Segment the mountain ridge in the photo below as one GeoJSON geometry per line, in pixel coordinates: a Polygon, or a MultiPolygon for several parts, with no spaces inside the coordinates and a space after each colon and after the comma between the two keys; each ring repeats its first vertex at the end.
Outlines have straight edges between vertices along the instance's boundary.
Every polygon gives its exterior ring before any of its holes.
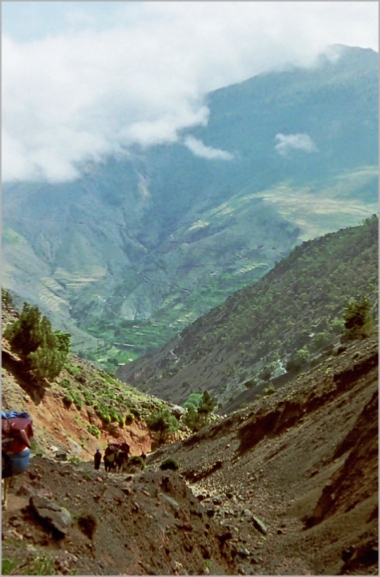
{"type": "Polygon", "coordinates": [[[295,69],[252,78],[244,83],[219,90],[209,95],[209,125],[182,132],[183,141],[171,146],[157,146],[147,151],[133,150],[127,159],[110,159],[99,165],[88,164],[80,181],[61,185],[26,183],[3,185],[3,241],[4,283],[20,306],[23,299],[38,305],[63,329],[73,333],[75,349],[110,370],[167,341],[199,316],[223,301],[236,290],[255,281],[280,258],[301,241],[357,222],[377,210],[377,71],[375,53],[348,47],[335,63],[328,61],[310,69],[295,69]],[[232,160],[210,160],[195,156],[184,144],[187,135],[197,139],[206,146],[228,151],[235,156],[232,160]],[[301,149],[288,137],[307,134],[312,144],[301,140],[301,149]]]}
{"type": "Polygon", "coordinates": [[[191,393],[208,390],[224,408],[240,393],[246,390],[246,382],[252,387],[252,394],[261,392],[272,378],[286,373],[285,367],[300,350],[306,350],[308,362],[321,355],[326,347],[331,352],[333,346],[338,343],[343,330],[343,311],[350,299],[366,295],[371,299],[375,319],[377,315],[378,243],[378,219],[375,215],[360,226],[344,229],[304,243],[296,248],[255,284],[240,290],[220,305],[198,319],[169,343],[145,356],[117,369],[116,376],[146,391],[182,404],[191,393]]]}

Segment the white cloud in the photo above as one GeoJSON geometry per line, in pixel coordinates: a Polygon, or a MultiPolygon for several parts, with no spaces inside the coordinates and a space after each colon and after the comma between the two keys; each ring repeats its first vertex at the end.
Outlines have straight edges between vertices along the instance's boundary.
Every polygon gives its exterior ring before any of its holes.
{"type": "MultiPolygon", "coordinates": [[[[330,43],[377,47],[377,2],[169,2],[99,2],[97,11],[90,11],[93,3],[77,2],[56,3],[60,10],[67,10],[67,17],[62,19],[62,28],[58,33],[59,19],[55,19],[54,34],[42,34],[43,24],[35,19],[50,3],[38,3],[40,13],[34,12],[34,25],[38,31],[38,39],[19,41],[12,38],[11,29],[3,33],[2,58],[2,78],[3,180],[34,178],[55,181],[69,180],[78,177],[80,164],[89,160],[100,161],[108,155],[124,153],[132,143],[146,147],[161,143],[178,142],[181,129],[207,124],[208,112],[203,99],[207,92],[271,69],[280,69],[290,63],[309,67],[330,43]]],[[[190,140],[189,148],[211,158],[227,154],[190,140]]],[[[17,6],[18,23],[23,21],[23,6],[31,3],[19,2],[17,6]]],[[[3,11],[13,3],[3,3],[3,11]]],[[[49,32],[49,18],[44,27],[49,32]]]]}
{"type": "Polygon", "coordinates": [[[286,135],[279,133],[274,138],[279,141],[275,146],[275,150],[281,155],[285,156],[292,150],[298,150],[309,153],[317,152],[318,150],[309,135],[305,133],[299,133],[286,135]]]}
{"type": "Polygon", "coordinates": [[[184,139],[184,145],[196,156],[212,160],[231,160],[235,157],[230,152],[224,151],[220,149],[216,149],[212,147],[205,146],[203,142],[196,138],[191,136],[189,136],[184,139]]]}

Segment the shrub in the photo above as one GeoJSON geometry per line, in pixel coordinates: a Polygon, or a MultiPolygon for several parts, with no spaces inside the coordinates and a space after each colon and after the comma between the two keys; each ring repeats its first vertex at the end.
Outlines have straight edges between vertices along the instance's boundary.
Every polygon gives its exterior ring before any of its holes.
{"type": "Polygon", "coordinates": [[[172,470],[176,471],[179,470],[180,466],[178,462],[174,459],[172,458],[168,458],[162,462],[159,468],[162,470],[172,470]]]}
{"type": "Polygon", "coordinates": [[[87,389],[85,390],[84,390],[83,394],[85,402],[86,405],[91,406],[94,404],[95,400],[95,399],[92,392],[87,389]]]}
{"type": "Polygon", "coordinates": [[[289,371],[296,371],[306,364],[309,358],[310,354],[307,348],[305,346],[304,348],[297,351],[294,356],[286,365],[286,370],[289,371]]]}
{"type": "Polygon", "coordinates": [[[138,467],[142,469],[143,470],[146,466],[145,461],[139,456],[131,456],[128,460],[126,464],[126,468],[127,470],[131,468],[138,467]]]}
{"type": "Polygon", "coordinates": [[[276,390],[272,382],[268,387],[264,388],[263,393],[265,395],[270,395],[276,392],[276,390]]]}
{"type": "Polygon", "coordinates": [[[371,304],[368,298],[365,296],[358,299],[354,299],[350,300],[344,312],[343,319],[344,317],[344,325],[345,329],[342,340],[347,341],[359,339],[368,337],[371,333],[374,324],[371,315],[371,304]]]}
{"type": "Polygon", "coordinates": [[[69,363],[68,363],[64,365],[64,367],[72,376],[76,376],[80,374],[80,370],[76,365],[72,365],[69,363]]]}
{"type": "Polygon", "coordinates": [[[147,419],[147,423],[148,429],[152,432],[157,433],[159,443],[165,442],[172,434],[178,430],[178,423],[177,419],[173,416],[168,408],[164,408],[159,412],[151,414],[147,419]]]}
{"type": "Polygon", "coordinates": [[[100,430],[94,425],[88,425],[87,428],[88,432],[93,436],[97,438],[100,438],[101,434],[100,430]]]}
{"type": "Polygon", "coordinates": [[[112,423],[119,420],[119,416],[117,412],[114,408],[110,408],[112,409],[109,409],[109,415],[112,423]]]}
{"type": "Polygon", "coordinates": [[[71,383],[69,379],[64,379],[60,382],[60,386],[64,388],[69,388],[71,387],[71,383]]]}

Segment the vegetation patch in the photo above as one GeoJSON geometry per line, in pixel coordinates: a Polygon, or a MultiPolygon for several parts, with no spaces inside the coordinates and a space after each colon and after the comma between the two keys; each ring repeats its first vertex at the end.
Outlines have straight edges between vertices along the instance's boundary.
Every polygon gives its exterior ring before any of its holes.
{"type": "Polygon", "coordinates": [[[173,458],[166,458],[160,465],[160,469],[163,470],[172,470],[176,471],[179,470],[180,466],[178,462],[173,458]]]}

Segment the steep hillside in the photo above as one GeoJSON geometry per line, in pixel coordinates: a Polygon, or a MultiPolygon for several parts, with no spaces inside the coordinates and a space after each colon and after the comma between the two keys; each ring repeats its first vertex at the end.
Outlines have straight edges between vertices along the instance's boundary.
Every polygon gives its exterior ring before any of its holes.
{"type": "MultiPolygon", "coordinates": [[[[304,243],[294,249],[288,257],[282,260],[257,283],[234,294],[227,301],[199,319],[166,345],[146,356],[117,369],[117,376],[144,391],[181,404],[193,393],[206,390],[217,399],[223,411],[237,407],[232,401],[249,387],[249,399],[262,392],[270,380],[278,386],[287,380],[286,368],[299,351],[306,351],[304,367],[309,366],[307,362],[317,363],[323,355],[332,353],[334,344],[338,344],[343,327],[343,312],[350,298],[366,295],[372,300],[374,319],[377,315],[378,260],[378,219],[374,216],[357,227],[347,228],[304,243]]],[[[240,402],[246,402],[248,398],[241,398],[240,402]]]]}
{"type": "Polygon", "coordinates": [[[134,150],[126,157],[83,167],[83,177],[69,184],[17,183],[3,185],[3,285],[11,291],[19,306],[24,300],[37,305],[59,326],[73,334],[75,351],[86,351],[87,357],[110,370],[168,341],[201,315],[214,308],[237,290],[256,281],[299,242],[357,223],[377,210],[377,103],[378,55],[373,51],[338,46],[339,58],[333,61],[323,57],[316,67],[264,74],[207,95],[210,114],[208,125],[182,133],[180,142],[169,146],[158,146],[146,151],[134,150]],[[207,147],[229,153],[228,160],[211,160],[194,155],[185,144],[198,139],[207,147]]]}
{"type": "MultiPolygon", "coordinates": [[[[303,375],[272,395],[259,400],[183,441],[168,445],[149,454],[143,471],[136,469],[120,475],[93,470],[91,463],[63,463],[50,458],[33,457],[28,472],[15,478],[10,491],[9,506],[2,516],[2,546],[3,574],[158,575],[378,575],[378,341],[373,337],[351,343],[343,352],[303,375]],[[180,471],[161,470],[160,466],[166,458],[176,459],[180,471]]],[[[36,415],[42,407],[35,405],[36,415]]]]}
{"type": "MultiPolygon", "coordinates": [[[[91,460],[96,448],[106,446],[108,439],[120,442],[127,441],[131,447],[131,455],[137,455],[150,451],[156,442],[148,429],[146,421],[153,413],[157,413],[164,408],[174,411],[174,406],[159,399],[142,393],[118,380],[78,357],[71,355],[58,377],[51,381],[37,379],[26,368],[19,356],[12,350],[8,341],[3,336],[2,341],[2,410],[9,411],[15,409],[19,411],[26,411],[33,417],[35,432],[35,452],[47,456],[53,456],[58,451],[64,451],[69,459],[91,460]]],[[[2,312],[2,325],[3,329],[20,315],[12,306],[3,303],[2,312]]],[[[179,437],[185,433],[178,432],[179,437]]]]}

